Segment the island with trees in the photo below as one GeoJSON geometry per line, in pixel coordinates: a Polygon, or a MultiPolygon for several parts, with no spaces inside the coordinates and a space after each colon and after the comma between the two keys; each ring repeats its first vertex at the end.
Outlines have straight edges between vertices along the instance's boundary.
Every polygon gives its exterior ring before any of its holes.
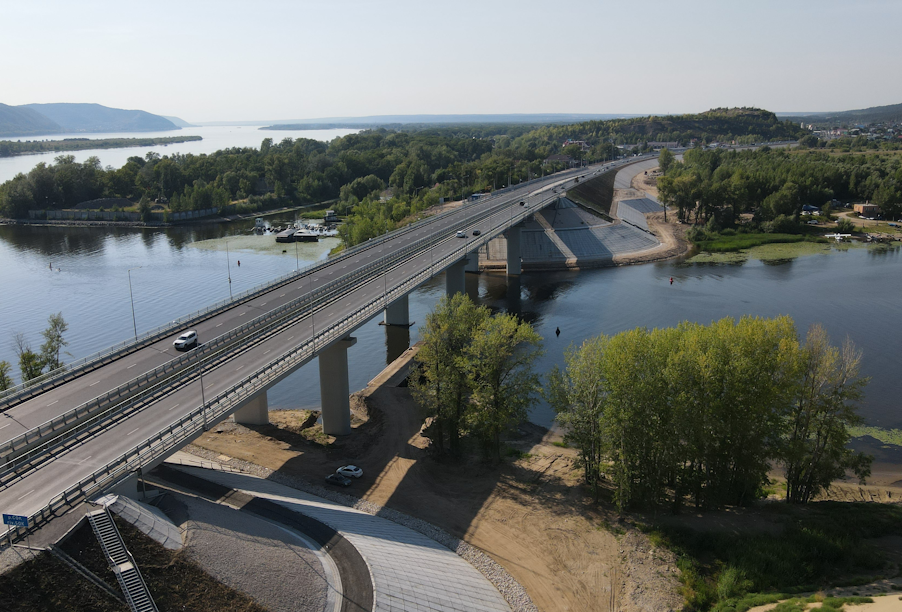
{"type": "Polygon", "coordinates": [[[162,146],[172,144],[197,141],[203,140],[201,136],[189,136],[136,138],[110,138],[100,139],[78,138],[68,138],[60,140],[22,141],[0,140],[0,157],[10,157],[18,155],[37,153],[77,151],[82,150],[162,146]]]}

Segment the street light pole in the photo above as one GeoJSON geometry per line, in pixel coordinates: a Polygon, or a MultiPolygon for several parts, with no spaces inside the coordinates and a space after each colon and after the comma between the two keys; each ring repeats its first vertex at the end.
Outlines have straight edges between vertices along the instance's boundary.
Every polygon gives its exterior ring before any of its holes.
{"type": "Polygon", "coordinates": [[[230,272],[230,259],[229,254],[228,241],[226,240],[227,261],[228,281],[230,296],[230,300],[233,299],[232,292],[230,272]]]}
{"type": "Polygon", "coordinates": [[[132,313],[133,317],[133,324],[135,340],[137,341],[137,336],[136,321],[134,305],[132,287],[130,277],[130,272],[135,269],[139,269],[143,266],[138,266],[138,267],[127,270],[129,287],[131,306],[132,313]]]}

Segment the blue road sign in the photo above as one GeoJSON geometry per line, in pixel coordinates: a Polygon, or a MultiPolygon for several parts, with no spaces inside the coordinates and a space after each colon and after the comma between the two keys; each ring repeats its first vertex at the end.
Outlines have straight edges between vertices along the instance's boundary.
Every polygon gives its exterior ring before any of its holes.
{"type": "Polygon", "coordinates": [[[29,527],[28,517],[20,515],[13,515],[3,514],[3,523],[7,525],[18,527],[29,527]]]}

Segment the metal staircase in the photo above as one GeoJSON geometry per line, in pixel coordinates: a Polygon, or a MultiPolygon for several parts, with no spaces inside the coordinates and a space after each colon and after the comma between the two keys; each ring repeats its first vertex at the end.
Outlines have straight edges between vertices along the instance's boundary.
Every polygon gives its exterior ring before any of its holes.
{"type": "Polygon", "coordinates": [[[129,607],[132,612],[159,612],[131,554],[126,548],[121,536],[108,510],[104,508],[87,514],[88,519],[113,571],[116,576],[129,607]]]}

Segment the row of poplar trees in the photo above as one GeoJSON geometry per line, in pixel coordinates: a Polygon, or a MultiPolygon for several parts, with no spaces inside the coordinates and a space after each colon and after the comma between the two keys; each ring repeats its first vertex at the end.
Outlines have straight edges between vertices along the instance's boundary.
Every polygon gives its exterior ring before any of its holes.
{"type": "Polygon", "coordinates": [[[442,299],[433,312],[427,316],[425,328],[421,332],[422,341],[416,359],[419,375],[411,377],[411,391],[414,398],[432,420],[431,437],[439,453],[444,453],[446,438],[451,454],[461,453],[461,440],[464,435],[472,435],[480,441],[486,456],[501,461],[501,435],[511,426],[526,419],[528,410],[540,392],[540,379],[533,369],[534,361],[540,353],[541,338],[530,325],[511,314],[492,314],[487,307],[475,305],[468,296],[459,293],[442,299]]]}
{"type": "Polygon", "coordinates": [[[862,480],[869,475],[871,458],[848,450],[849,427],[862,423],[854,408],[867,381],[859,376],[860,354],[848,340],[841,348],[832,346],[823,327],[812,326],[804,343],[800,342],[792,318],[783,316],[771,319],[745,317],[737,321],[726,317],[707,326],[688,322],[673,328],[632,330],[591,339],[567,351],[565,368],[552,370],[545,392],[567,434],[565,439],[579,451],[587,482],[598,491],[601,478],[610,479],[618,507],[674,504],[674,511],[687,502],[703,508],[748,503],[764,495],[770,469],[780,465],[785,472],[787,501],[803,504],[850,470],[862,480]]]}

